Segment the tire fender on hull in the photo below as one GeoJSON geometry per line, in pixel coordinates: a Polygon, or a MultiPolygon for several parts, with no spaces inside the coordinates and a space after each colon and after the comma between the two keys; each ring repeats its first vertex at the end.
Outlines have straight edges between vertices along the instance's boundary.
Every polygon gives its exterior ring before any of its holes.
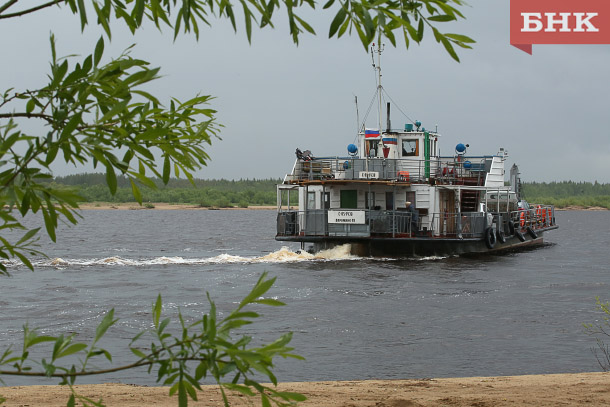
{"type": "Polygon", "coordinates": [[[516,229],[515,232],[515,236],[522,242],[524,242],[526,239],[524,235],[521,230],[516,229]]]}
{"type": "Polygon", "coordinates": [[[538,237],[535,231],[529,226],[526,229],[528,234],[533,238],[531,239],[536,239],[538,237]]]}
{"type": "Polygon", "coordinates": [[[497,241],[501,243],[505,243],[506,242],[506,238],[502,229],[500,228],[499,227],[496,233],[497,241]]]}
{"type": "Polygon", "coordinates": [[[493,249],[496,243],[496,235],[494,232],[492,227],[488,227],[485,233],[485,243],[488,249],[493,249]]]}

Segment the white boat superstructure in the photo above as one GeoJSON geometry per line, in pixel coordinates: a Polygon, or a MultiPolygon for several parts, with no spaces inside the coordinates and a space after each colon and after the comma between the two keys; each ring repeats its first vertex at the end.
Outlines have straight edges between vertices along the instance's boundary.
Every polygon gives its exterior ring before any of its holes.
{"type": "MultiPolygon", "coordinates": [[[[468,144],[458,143],[452,156],[440,156],[440,133],[426,130],[418,120],[406,123],[404,128],[392,129],[390,118],[390,106],[388,102],[386,129],[360,127],[356,144],[348,144],[346,156],[315,157],[308,151],[296,150],[297,158],[292,170],[278,187],[277,240],[313,243],[319,249],[351,242],[355,254],[406,255],[455,254],[505,249],[542,243],[542,232],[556,228],[554,206],[519,204],[521,198],[518,168],[514,165],[511,169],[510,185],[506,185],[505,164],[509,153],[501,147],[494,155],[474,156],[468,154],[468,144]]],[[[374,64],[379,73],[378,94],[382,93],[380,68],[374,64]]],[[[381,118],[381,98],[379,98],[379,114],[381,118]]]]}

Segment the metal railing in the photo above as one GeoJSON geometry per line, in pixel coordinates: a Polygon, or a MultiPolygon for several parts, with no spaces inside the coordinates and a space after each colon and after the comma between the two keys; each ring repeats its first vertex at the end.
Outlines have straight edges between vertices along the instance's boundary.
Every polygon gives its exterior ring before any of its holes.
{"type": "Polygon", "coordinates": [[[465,238],[476,238],[483,237],[486,229],[493,221],[493,215],[489,216],[487,213],[477,212],[463,212],[459,213],[433,213],[431,216],[431,222],[430,224],[431,234],[435,236],[465,238]]]}
{"type": "Polygon", "coordinates": [[[358,179],[369,179],[375,175],[378,180],[392,180],[413,183],[421,183],[434,179],[439,183],[444,183],[448,184],[457,183],[466,178],[480,180],[477,184],[481,185],[490,166],[489,161],[484,157],[471,158],[463,157],[433,157],[429,160],[368,158],[370,159],[334,157],[336,158],[318,158],[310,160],[296,160],[292,173],[287,175],[286,181],[295,181],[337,179],[353,180],[358,179]]]}
{"type": "Polygon", "coordinates": [[[328,223],[328,210],[320,210],[296,211],[280,211],[277,216],[277,236],[324,236],[367,237],[375,236],[384,237],[433,237],[480,238],[484,236],[485,229],[498,219],[509,219],[508,214],[499,215],[477,212],[449,213],[434,213],[421,217],[411,212],[396,210],[364,210],[364,223],[359,224],[347,223],[328,223]]]}
{"type": "Polygon", "coordinates": [[[328,223],[328,210],[320,209],[304,211],[288,210],[280,211],[277,216],[277,236],[315,236],[322,237],[326,236],[343,237],[397,237],[401,238],[424,237],[437,237],[466,239],[483,238],[488,227],[493,227],[495,231],[501,230],[505,235],[509,235],[512,227],[524,229],[530,227],[534,230],[556,227],[554,207],[549,205],[540,205],[533,209],[499,213],[489,212],[434,213],[419,217],[411,212],[396,210],[356,210],[364,212],[365,216],[363,224],[341,223],[328,223]]]}
{"type": "Polygon", "coordinates": [[[530,210],[524,210],[514,211],[510,213],[510,218],[514,225],[522,228],[523,229],[530,227],[533,229],[538,229],[556,226],[555,217],[555,208],[551,205],[530,205],[530,210]]]}

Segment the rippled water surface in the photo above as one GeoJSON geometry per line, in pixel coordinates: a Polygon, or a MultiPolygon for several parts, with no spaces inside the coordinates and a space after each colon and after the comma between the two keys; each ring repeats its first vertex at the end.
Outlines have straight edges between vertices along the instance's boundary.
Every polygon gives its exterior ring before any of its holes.
{"type": "MultiPolygon", "coordinates": [[[[11,278],[0,278],[0,349],[21,345],[21,325],[26,322],[51,335],[78,332],[80,341],[90,339],[106,310],[114,307],[120,320],[108,333],[103,344],[117,360],[133,360],[127,346],[131,337],[151,325],[151,303],[162,292],[165,314],[176,317],[179,308],[191,322],[209,309],[204,292],[209,291],[221,312],[228,312],[246,294],[264,270],[279,278],[269,295],[287,303],[286,307],[260,309],[265,317],[244,331],[261,344],[289,331],[294,332],[293,344],[308,361],[279,360],[276,372],[280,380],[316,380],[441,377],[594,371],[599,369],[590,349],[596,343],[583,332],[582,324],[601,318],[595,309],[595,296],[610,301],[610,212],[559,212],[557,219],[561,229],[545,234],[547,244],[540,249],[495,256],[404,259],[379,259],[351,257],[344,247],[313,255],[295,253],[299,246],[285,247],[275,240],[275,211],[159,211],[87,210],[76,227],[62,227],[56,245],[41,238],[41,247],[50,258],[37,260],[34,274],[20,265],[10,265],[11,278]]],[[[114,381],[153,385],[155,377],[139,371],[94,378],[90,382],[114,381]]],[[[25,383],[22,379],[6,379],[9,384],[25,383]]]]}

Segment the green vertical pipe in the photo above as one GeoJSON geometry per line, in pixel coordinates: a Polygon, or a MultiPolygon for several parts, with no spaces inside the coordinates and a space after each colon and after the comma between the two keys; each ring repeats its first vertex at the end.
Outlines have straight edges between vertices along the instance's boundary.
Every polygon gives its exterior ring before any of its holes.
{"type": "Polygon", "coordinates": [[[426,178],[430,178],[430,141],[429,132],[424,132],[425,137],[424,142],[425,167],[425,176],[426,178]]]}

